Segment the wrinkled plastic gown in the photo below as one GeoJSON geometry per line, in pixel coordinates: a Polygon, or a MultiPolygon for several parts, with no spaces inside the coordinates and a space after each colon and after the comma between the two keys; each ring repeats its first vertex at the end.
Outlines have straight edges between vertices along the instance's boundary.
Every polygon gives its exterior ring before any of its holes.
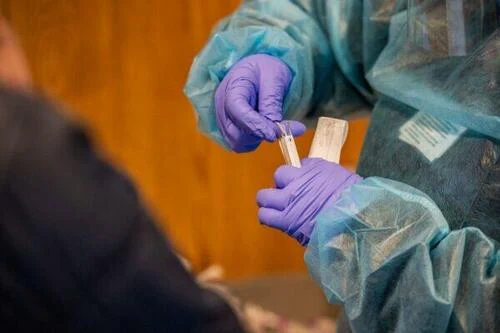
{"type": "Polygon", "coordinates": [[[500,254],[498,244],[476,228],[467,228],[450,232],[446,220],[436,205],[424,194],[406,185],[381,178],[371,177],[347,190],[335,205],[319,217],[306,254],[306,259],[311,273],[321,285],[330,302],[343,304],[351,327],[356,332],[498,332],[500,290],[499,286],[500,268],[500,254]]]}
{"type": "Polygon", "coordinates": [[[500,139],[500,30],[497,23],[497,13],[495,1],[447,1],[448,5],[443,1],[426,1],[421,4],[392,17],[390,29],[390,41],[378,58],[376,65],[368,75],[369,82],[380,92],[416,109],[442,117],[483,134],[500,139]]]}
{"type": "Polygon", "coordinates": [[[328,114],[338,116],[347,110],[355,109],[374,101],[373,90],[396,99],[412,107],[441,116],[476,131],[500,139],[500,133],[497,129],[500,124],[500,102],[498,86],[500,62],[500,43],[495,0],[445,1],[410,0],[411,8],[407,10],[407,0],[336,1],[314,0],[247,1],[231,16],[219,24],[211,40],[194,61],[185,90],[196,109],[201,130],[223,143],[215,123],[213,95],[218,84],[236,61],[251,54],[262,53],[274,55],[289,65],[294,76],[285,104],[287,118],[303,119],[307,115],[328,114]]]}
{"type": "Polygon", "coordinates": [[[294,78],[285,103],[286,117],[303,120],[321,115],[343,117],[355,114],[359,109],[376,103],[358,171],[363,176],[379,176],[400,181],[408,185],[378,178],[369,178],[346,193],[335,206],[320,217],[306,254],[308,266],[331,302],[344,305],[350,328],[356,332],[500,332],[500,257],[498,243],[500,239],[500,169],[498,141],[500,137],[500,100],[499,96],[500,44],[495,1],[408,1],[272,0],[268,1],[247,1],[234,14],[219,25],[211,41],[194,62],[186,90],[198,114],[201,129],[223,143],[215,124],[213,97],[217,85],[233,64],[243,57],[255,53],[267,53],[281,58],[292,70],[294,78]],[[419,110],[469,128],[442,157],[430,163],[416,150],[398,138],[398,129],[419,110]],[[407,185],[423,190],[424,194],[407,185]]]}

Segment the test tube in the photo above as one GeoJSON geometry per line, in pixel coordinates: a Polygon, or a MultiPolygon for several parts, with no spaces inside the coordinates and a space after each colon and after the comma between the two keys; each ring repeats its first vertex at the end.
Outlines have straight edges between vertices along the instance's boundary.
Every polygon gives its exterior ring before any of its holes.
{"type": "Polygon", "coordinates": [[[279,144],[286,163],[287,164],[299,168],[301,167],[300,159],[298,153],[293,136],[288,125],[285,123],[276,123],[277,127],[280,129],[281,135],[279,140],[279,144]]]}

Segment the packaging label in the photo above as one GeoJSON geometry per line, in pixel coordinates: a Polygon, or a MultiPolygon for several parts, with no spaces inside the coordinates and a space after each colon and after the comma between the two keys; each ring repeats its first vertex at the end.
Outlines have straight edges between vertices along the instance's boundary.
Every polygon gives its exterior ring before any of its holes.
{"type": "Polygon", "coordinates": [[[443,155],[458,139],[466,130],[466,128],[435,117],[429,114],[422,112],[418,112],[399,129],[399,139],[414,147],[419,151],[431,162],[437,159],[443,155]]]}

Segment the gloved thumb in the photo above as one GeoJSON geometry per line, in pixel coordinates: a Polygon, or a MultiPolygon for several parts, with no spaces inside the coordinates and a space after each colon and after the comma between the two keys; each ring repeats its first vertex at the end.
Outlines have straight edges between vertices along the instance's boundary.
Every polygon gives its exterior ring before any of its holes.
{"type": "MultiPolygon", "coordinates": [[[[289,129],[292,135],[295,137],[299,136],[305,133],[306,129],[306,126],[302,123],[298,121],[288,120],[287,121],[283,121],[281,124],[285,125],[285,127],[289,129]]],[[[280,134],[282,133],[278,133],[278,135],[280,134]]]]}

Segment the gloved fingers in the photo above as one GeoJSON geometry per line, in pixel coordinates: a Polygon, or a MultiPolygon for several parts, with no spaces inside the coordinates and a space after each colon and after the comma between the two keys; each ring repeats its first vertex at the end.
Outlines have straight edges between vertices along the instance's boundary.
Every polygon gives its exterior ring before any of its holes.
{"type": "Polygon", "coordinates": [[[238,145],[234,151],[234,152],[238,153],[242,153],[251,152],[255,150],[259,147],[261,141],[260,139],[258,143],[250,144],[246,142],[244,144],[238,145]]]}
{"type": "Polygon", "coordinates": [[[271,208],[260,208],[258,212],[258,217],[260,222],[265,225],[271,227],[278,229],[282,231],[286,231],[287,227],[283,224],[282,218],[283,214],[282,212],[271,208]]]}
{"type": "Polygon", "coordinates": [[[323,159],[319,158],[305,158],[301,160],[301,164],[305,166],[311,165],[316,163],[320,163],[323,159]]]}
{"type": "Polygon", "coordinates": [[[316,167],[331,167],[335,166],[340,167],[339,165],[333,162],[328,161],[322,158],[305,158],[301,160],[301,163],[302,167],[306,167],[307,168],[312,169],[316,167]]]}
{"type": "Polygon", "coordinates": [[[317,170],[316,172],[324,173],[327,169],[329,174],[334,174],[338,177],[343,178],[348,178],[351,172],[340,165],[336,163],[328,161],[324,159],[320,158],[304,158],[301,162],[302,167],[301,169],[305,171],[307,170],[310,171],[317,170]]]}
{"type": "Polygon", "coordinates": [[[287,165],[283,165],[278,168],[275,173],[274,176],[275,183],[277,188],[281,189],[286,187],[287,186],[295,179],[301,174],[301,170],[302,169],[287,165]]]}
{"type": "Polygon", "coordinates": [[[272,71],[268,68],[259,70],[259,96],[258,109],[260,114],[273,121],[281,121],[283,117],[283,106],[286,95],[292,79],[292,76],[289,68],[280,60],[270,56],[268,61],[271,61],[272,71]]]}
{"type": "Polygon", "coordinates": [[[271,208],[280,211],[284,210],[287,206],[290,201],[291,196],[289,192],[285,190],[279,189],[262,189],[257,194],[257,203],[260,208],[271,208]]]}
{"type": "Polygon", "coordinates": [[[234,123],[246,133],[253,135],[271,142],[277,140],[276,130],[276,126],[273,122],[262,115],[252,108],[248,96],[257,92],[249,90],[256,89],[246,85],[244,86],[239,86],[228,90],[226,98],[225,107],[229,117],[234,123]]]}
{"type": "Polygon", "coordinates": [[[289,120],[281,122],[286,126],[286,127],[290,129],[290,131],[294,137],[299,136],[305,133],[306,129],[306,126],[302,123],[298,121],[289,120]]]}
{"type": "Polygon", "coordinates": [[[221,128],[221,132],[225,135],[224,136],[230,147],[234,152],[241,153],[253,151],[260,145],[262,139],[252,135],[243,132],[235,125],[234,125],[230,120],[226,121],[226,126],[221,128]]]}
{"type": "Polygon", "coordinates": [[[229,146],[234,152],[241,153],[253,151],[260,145],[261,139],[249,134],[244,133],[241,129],[237,127],[229,117],[224,108],[224,99],[223,94],[225,94],[225,84],[218,87],[215,100],[216,104],[216,117],[217,125],[222,135],[229,146]]]}

